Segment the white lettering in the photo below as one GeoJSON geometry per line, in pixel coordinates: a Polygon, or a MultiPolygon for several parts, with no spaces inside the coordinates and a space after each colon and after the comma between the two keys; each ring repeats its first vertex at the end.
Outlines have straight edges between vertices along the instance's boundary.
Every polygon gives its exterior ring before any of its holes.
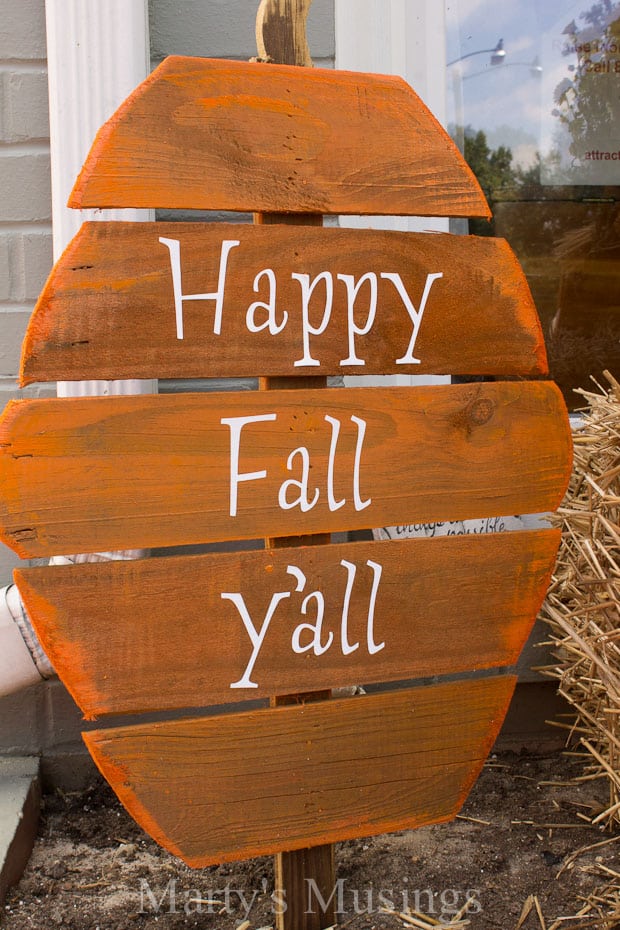
{"type": "Polygon", "coordinates": [[[311,366],[320,366],[320,361],[311,357],[309,339],[310,335],[320,335],[325,331],[330,319],[333,301],[333,279],[330,272],[321,272],[310,282],[309,274],[302,274],[292,273],[291,277],[300,283],[302,294],[302,336],[304,353],[302,358],[294,362],[294,367],[311,366]],[[326,290],[325,301],[322,319],[318,327],[312,327],[309,318],[310,311],[309,306],[311,298],[315,288],[320,281],[324,281],[326,290]]]}
{"type": "Polygon", "coordinates": [[[215,300],[215,312],[213,330],[214,334],[219,335],[221,330],[223,307],[228,256],[231,250],[240,245],[240,240],[223,240],[221,250],[217,291],[208,293],[183,295],[182,290],[182,281],[180,257],[180,240],[159,237],[159,242],[163,244],[168,248],[170,255],[175,308],[177,339],[183,340],[184,336],[183,315],[183,302],[187,300],[215,300]]]}
{"type": "Polygon", "coordinates": [[[258,684],[251,681],[251,675],[273,615],[279,603],[290,596],[290,592],[277,592],[273,595],[259,633],[256,629],[247,609],[244,599],[240,593],[221,593],[221,599],[233,601],[238,610],[250,639],[253,649],[248,663],[242,678],[230,684],[230,688],[257,688],[258,684]]]}
{"type": "Polygon", "coordinates": [[[427,274],[419,311],[415,308],[407,292],[399,274],[381,273],[381,277],[392,282],[399,294],[405,306],[413,324],[412,334],[409,346],[405,355],[396,360],[396,364],[420,364],[421,360],[413,356],[413,351],[428,298],[434,281],[443,277],[443,273],[427,274]]]}
{"type": "Polygon", "coordinates": [[[360,478],[361,456],[366,427],[365,421],[353,415],[350,420],[358,426],[358,437],[356,445],[353,480],[354,502],[355,509],[359,511],[368,507],[372,502],[372,498],[362,501],[360,493],[360,478]]]}
{"type": "Polygon", "coordinates": [[[162,908],[165,898],[168,897],[169,901],[168,913],[177,913],[176,902],[176,879],[170,879],[163,891],[159,900],[155,897],[147,879],[141,878],[140,883],[140,909],[138,913],[142,914],[146,913],[145,900],[145,891],[151,910],[158,914],[162,908]]]}
{"type": "Polygon", "coordinates": [[[290,574],[297,579],[297,583],[295,589],[295,591],[299,593],[303,591],[307,580],[305,574],[298,566],[290,565],[287,568],[287,573],[290,574]]]}
{"type": "Polygon", "coordinates": [[[307,447],[301,446],[292,451],[289,455],[287,461],[287,470],[292,471],[294,456],[300,455],[302,463],[302,480],[288,479],[283,482],[279,490],[278,501],[281,509],[287,510],[300,505],[301,512],[307,512],[315,506],[319,497],[319,489],[315,488],[313,499],[308,500],[308,485],[310,473],[310,457],[307,447]],[[295,487],[299,489],[299,497],[289,502],[287,498],[287,491],[288,487],[295,487]]]}
{"type": "Polygon", "coordinates": [[[307,908],[304,914],[313,915],[319,914],[313,901],[313,895],[319,906],[322,913],[326,913],[336,894],[337,896],[335,903],[337,905],[333,912],[337,915],[345,913],[344,896],[345,881],[342,877],[337,880],[327,901],[323,897],[321,891],[314,878],[305,878],[304,880],[308,886],[308,895],[307,908]]]}
{"type": "Polygon", "coordinates": [[[340,421],[328,415],[323,418],[332,426],[332,432],[328,462],[327,491],[328,503],[330,511],[336,511],[346,504],[346,499],[336,501],[334,495],[334,474],[335,458],[340,428],[340,421]]]}
{"type": "Polygon", "coordinates": [[[368,559],[366,564],[374,571],[373,583],[370,597],[367,628],[367,646],[369,654],[373,655],[381,651],[385,646],[385,641],[377,645],[374,641],[374,614],[377,594],[382,573],[382,565],[368,559]]]}
{"type": "Polygon", "coordinates": [[[275,421],[278,414],[269,414],[240,417],[221,418],[221,424],[230,426],[231,436],[230,467],[230,516],[237,516],[238,492],[238,485],[243,481],[249,481],[263,479],[267,474],[266,470],[243,473],[239,473],[239,456],[241,431],[243,427],[249,423],[275,421]]]}
{"type": "MultiPolygon", "coordinates": [[[[319,658],[335,644],[335,634],[329,630],[324,638],[323,624],[326,610],[326,596],[329,604],[329,591],[324,593],[317,589],[307,594],[301,604],[300,613],[307,618],[310,609],[315,611],[314,620],[297,624],[291,634],[291,648],[293,653],[300,655],[311,652],[319,658]]],[[[259,687],[258,683],[252,680],[255,665],[266,638],[270,625],[278,606],[282,601],[291,597],[292,591],[280,591],[273,594],[260,628],[253,622],[243,596],[238,592],[223,592],[220,599],[230,601],[235,605],[250,640],[252,651],[242,676],[229,687],[236,689],[255,689],[259,687]]],[[[340,645],[343,656],[347,656],[359,650],[360,642],[349,641],[349,615],[357,571],[357,565],[344,559],[339,563],[348,573],[342,604],[340,627],[340,645]]],[[[369,655],[374,655],[385,648],[385,642],[375,643],[374,616],[378,591],[382,574],[382,565],[367,559],[366,564],[373,572],[372,588],[370,593],[366,626],[366,642],[369,655]]],[[[297,565],[288,565],[286,570],[295,580],[294,592],[303,593],[307,582],[305,573],[297,565]]],[[[287,615],[292,611],[289,607],[287,615]]]]}
{"type": "MultiPolygon", "coordinates": [[[[378,307],[378,278],[384,279],[392,284],[402,301],[412,323],[411,337],[406,352],[396,360],[396,364],[420,364],[421,360],[414,355],[415,348],[422,320],[434,281],[444,277],[442,272],[427,274],[419,306],[414,305],[399,272],[369,272],[357,278],[350,274],[336,274],[336,278],[344,284],[347,297],[347,356],[340,360],[340,366],[365,366],[368,362],[357,353],[356,340],[369,334],[375,324],[378,307]],[[364,321],[356,321],[356,309],[364,285],[368,285],[368,304],[364,321]]],[[[301,290],[301,336],[303,356],[293,362],[293,367],[320,367],[321,361],[314,357],[311,350],[311,338],[326,333],[332,315],[334,295],[334,275],[328,271],[321,271],[313,277],[306,273],[291,273],[291,279],[298,282],[301,290]],[[314,293],[321,283],[325,287],[323,307],[314,293]],[[314,301],[318,315],[316,326],[311,320],[311,305],[314,301]]],[[[214,302],[213,334],[221,336],[229,256],[232,250],[241,245],[240,240],[224,239],[221,243],[217,288],[211,292],[183,294],[180,240],[161,236],[158,241],[168,249],[172,279],[177,339],[184,340],[184,301],[209,300],[214,302]]],[[[249,333],[259,333],[266,330],[273,336],[279,335],[289,323],[290,314],[288,310],[277,311],[277,276],[273,268],[264,268],[255,275],[252,289],[256,295],[266,286],[265,299],[257,299],[248,305],[245,320],[249,333]]]]}
{"type": "Polygon", "coordinates": [[[377,277],[375,273],[370,272],[365,274],[356,282],[352,275],[337,274],[338,279],[344,282],[347,290],[348,340],[349,356],[340,361],[340,365],[352,365],[361,366],[365,365],[365,361],[357,356],[355,352],[355,335],[366,335],[371,330],[375,320],[377,305],[377,277]],[[369,308],[365,324],[361,327],[356,326],[354,317],[355,303],[359,292],[362,286],[367,280],[370,286],[369,308]]]}
{"type": "Polygon", "coordinates": [[[307,595],[302,603],[301,610],[303,616],[307,615],[308,603],[315,599],[317,615],[314,623],[302,623],[295,628],[292,638],[292,648],[295,653],[300,654],[312,650],[315,655],[319,656],[329,649],[333,642],[333,633],[329,633],[326,644],[321,643],[322,626],[324,615],[324,598],[322,593],[317,590],[307,595]],[[311,633],[311,640],[305,645],[301,645],[301,636],[304,631],[311,633]]]}
{"type": "Polygon", "coordinates": [[[253,284],[254,293],[259,293],[259,283],[262,277],[266,277],[269,283],[269,292],[268,301],[255,301],[249,306],[246,316],[246,327],[251,332],[259,332],[267,328],[271,335],[278,335],[285,327],[288,320],[288,312],[284,311],[282,317],[282,321],[279,325],[276,320],[276,300],[277,286],[275,272],[271,269],[264,269],[256,275],[253,284]],[[262,323],[256,323],[256,313],[258,309],[266,311],[266,320],[262,323]]]}
{"type": "Polygon", "coordinates": [[[348,574],[341,618],[341,647],[343,655],[348,655],[355,651],[359,648],[359,642],[351,645],[348,641],[348,617],[351,595],[357,569],[355,565],[345,560],[341,560],[341,565],[346,568],[348,574]]]}

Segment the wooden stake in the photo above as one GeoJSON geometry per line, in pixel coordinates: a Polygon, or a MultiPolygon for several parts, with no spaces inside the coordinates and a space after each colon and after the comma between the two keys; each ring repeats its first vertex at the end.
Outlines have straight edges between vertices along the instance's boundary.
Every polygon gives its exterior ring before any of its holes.
{"type": "MultiPolygon", "coordinates": [[[[331,843],[307,849],[277,854],[275,860],[276,930],[321,930],[334,924],[336,918],[332,894],[335,884],[334,851],[331,843]]],[[[312,0],[261,0],[256,19],[256,39],[259,59],[276,63],[311,67],[312,63],[306,37],[306,20],[312,0]]],[[[321,215],[285,214],[255,214],[254,221],[257,225],[277,224],[321,226],[323,221],[321,215]]],[[[291,389],[326,386],[326,378],[290,377],[286,378],[260,378],[260,390],[291,389]]],[[[277,548],[294,545],[318,545],[330,543],[329,533],[295,538],[266,538],[265,546],[277,548]]],[[[301,695],[293,695],[271,699],[274,705],[329,699],[330,691],[319,691],[301,695]]]]}
{"type": "Polygon", "coordinates": [[[261,0],[256,21],[256,41],[259,60],[268,62],[313,67],[306,36],[306,20],[312,0],[261,0]]]}

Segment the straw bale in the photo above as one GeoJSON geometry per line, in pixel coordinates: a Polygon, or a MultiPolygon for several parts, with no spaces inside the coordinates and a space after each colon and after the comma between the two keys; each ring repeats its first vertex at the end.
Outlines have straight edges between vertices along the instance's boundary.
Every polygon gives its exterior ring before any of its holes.
{"type": "Polygon", "coordinates": [[[559,690],[576,712],[576,722],[564,725],[570,729],[569,740],[580,747],[584,757],[584,778],[600,778],[608,781],[608,806],[591,820],[610,829],[620,826],[620,385],[609,372],[605,372],[606,387],[595,382],[596,391],[579,390],[587,404],[582,415],[582,425],[574,433],[574,467],[568,492],[555,520],[561,524],[563,533],[556,571],[542,611],[543,618],[549,625],[555,663],[542,671],[559,681],[559,690]]]}

